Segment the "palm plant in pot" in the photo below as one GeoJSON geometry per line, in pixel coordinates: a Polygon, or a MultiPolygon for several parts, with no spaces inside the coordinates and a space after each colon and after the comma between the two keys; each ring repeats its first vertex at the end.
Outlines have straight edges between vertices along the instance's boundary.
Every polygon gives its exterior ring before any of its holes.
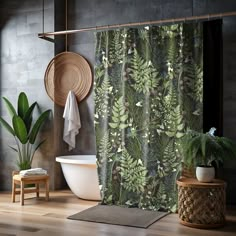
{"type": "Polygon", "coordinates": [[[196,167],[196,176],[199,182],[210,182],[214,179],[215,175],[215,169],[213,163],[217,166],[221,163],[223,163],[225,159],[231,159],[236,158],[236,147],[234,143],[231,139],[224,137],[215,136],[214,133],[216,129],[212,127],[209,132],[203,133],[191,130],[188,131],[183,138],[184,165],[185,164],[190,167],[196,167]]]}
{"type": "Polygon", "coordinates": [[[15,138],[16,147],[9,147],[13,150],[18,154],[17,164],[20,170],[30,169],[34,155],[36,151],[42,144],[45,140],[42,141],[35,145],[36,139],[39,133],[41,127],[50,114],[50,110],[45,111],[39,115],[38,119],[33,123],[33,113],[34,109],[37,105],[37,102],[35,102],[31,105],[29,105],[28,99],[25,93],[21,92],[18,97],[18,105],[16,110],[12,104],[7,98],[3,97],[4,102],[11,119],[12,124],[10,124],[0,116],[0,124],[15,138]]]}

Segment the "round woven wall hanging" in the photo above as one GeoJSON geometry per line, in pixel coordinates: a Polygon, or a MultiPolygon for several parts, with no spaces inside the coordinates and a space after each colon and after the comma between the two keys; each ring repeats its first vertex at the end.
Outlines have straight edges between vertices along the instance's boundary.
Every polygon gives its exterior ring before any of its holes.
{"type": "Polygon", "coordinates": [[[67,96],[70,90],[74,92],[76,96],[78,102],[82,101],[86,96],[89,92],[92,85],[92,73],[89,65],[87,61],[83,57],[76,53],[70,52],[64,52],[55,56],[50,62],[47,67],[44,78],[45,86],[47,93],[52,100],[57,104],[61,106],[64,106],[66,102],[67,96]]]}

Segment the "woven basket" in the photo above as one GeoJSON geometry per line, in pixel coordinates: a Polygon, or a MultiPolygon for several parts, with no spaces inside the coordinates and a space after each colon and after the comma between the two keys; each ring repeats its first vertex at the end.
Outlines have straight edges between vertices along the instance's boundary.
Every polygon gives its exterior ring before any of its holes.
{"type": "Polygon", "coordinates": [[[57,104],[61,106],[64,106],[66,102],[67,96],[70,90],[74,92],[77,100],[79,102],[83,100],[86,97],[90,90],[92,85],[92,73],[89,65],[87,61],[83,57],[78,54],[70,52],[63,52],[54,57],[50,62],[47,67],[44,78],[45,86],[47,93],[52,100],[57,104]]]}
{"type": "Polygon", "coordinates": [[[198,228],[211,228],[223,226],[225,222],[225,186],[223,183],[223,181],[218,184],[211,183],[207,184],[207,183],[198,184],[198,180],[187,178],[181,178],[184,180],[177,181],[178,185],[178,213],[182,224],[198,228]]]}

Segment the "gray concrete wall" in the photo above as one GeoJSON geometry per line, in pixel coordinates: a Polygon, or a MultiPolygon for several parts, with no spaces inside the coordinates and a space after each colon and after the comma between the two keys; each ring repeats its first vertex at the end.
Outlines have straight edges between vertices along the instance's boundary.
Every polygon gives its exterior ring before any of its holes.
{"type": "MultiPolygon", "coordinates": [[[[36,164],[41,164],[52,171],[58,178],[53,178],[53,188],[60,188],[64,186],[63,179],[59,165],[55,164],[54,156],[69,153],[66,146],[62,141],[63,120],[62,116],[63,108],[52,104],[45,92],[43,82],[43,75],[47,64],[52,57],[65,49],[64,37],[57,37],[55,43],[55,49],[52,43],[36,38],[35,33],[42,32],[40,2],[27,0],[20,1],[14,0],[0,1],[1,43],[1,65],[0,69],[1,77],[1,96],[7,95],[12,100],[16,99],[16,93],[24,89],[33,99],[37,98],[38,102],[45,108],[54,108],[54,131],[52,124],[48,125],[43,134],[50,139],[38,155],[36,164]]],[[[182,17],[231,11],[236,11],[236,0],[230,0],[192,0],[121,0],[68,0],[68,29],[76,29],[85,27],[147,21],[167,18],[182,17]]],[[[224,125],[224,135],[236,140],[236,98],[235,94],[236,88],[236,50],[236,34],[236,17],[228,17],[223,19],[223,38],[224,46],[223,50],[224,72],[224,125]]],[[[93,114],[94,106],[92,92],[89,97],[79,104],[82,126],[80,133],[77,137],[77,148],[70,153],[77,154],[92,154],[96,153],[93,123],[93,114]]],[[[2,166],[0,174],[0,189],[10,189],[9,173],[14,166],[14,158],[7,147],[12,141],[4,131],[0,129],[0,165],[2,166]]],[[[68,50],[79,53],[87,59],[92,69],[94,62],[94,32],[85,32],[69,36],[68,50]]],[[[45,0],[48,14],[45,19],[46,27],[45,31],[52,31],[53,23],[55,16],[55,30],[65,30],[65,22],[64,0],[55,0],[55,6],[51,5],[51,0],[45,0]],[[55,15],[52,13],[55,8],[55,15]]],[[[223,176],[228,183],[227,192],[227,203],[236,203],[236,162],[226,162],[223,176]]],[[[1,111],[4,115],[5,111],[1,106],[1,111]]]]}
{"type": "MultiPolygon", "coordinates": [[[[223,130],[224,135],[231,138],[236,142],[236,59],[236,17],[229,17],[224,19],[223,30],[223,49],[224,47],[223,54],[223,87],[223,130]]],[[[227,202],[230,203],[236,204],[236,161],[227,161],[224,165],[223,176],[227,183],[227,202]]]]}
{"type": "MultiPolygon", "coordinates": [[[[30,103],[37,101],[41,110],[53,109],[53,104],[48,97],[44,88],[44,71],[49,61],[54,55],[54,45],[42,40],[37,37],[38,32],[42,31],[42,1],[21,0],[21,1],[15,0],[9,1],[0,1],[0,32],[1,36],[0,53],[0,97],[6,96],[16,107],[18,95],[22,90],[26,93],[29,99],[30,103]]],[[[15,145],[14,139],[1,126],[0,131],[0,164],[1,168],[0,175],[0,190],[9,190],[11,187],[11,172],[17,168],[16,163],[16,154],[9,147],[9,145],[15,145]]],[[[38,166],[48,169],[49,173],[54,173],[54,148],[52,114],[50,120],[44,126],[40,135],[42,139],[46,139],[46,141],[36,153],[33,162],[33,167],[38,166]]],[[[48,0],[45,3],[45,30],[50,31],[54,31],[54,1],[48,0]]],[[[0,115],[10,122],[2,99],[0,99],[0,115]]],[[[54,176],[52,174],[51,179],[51,186],[54,186],[54,176]]],[[[39,112],[35,108],[35,115],[39,112]]]]}

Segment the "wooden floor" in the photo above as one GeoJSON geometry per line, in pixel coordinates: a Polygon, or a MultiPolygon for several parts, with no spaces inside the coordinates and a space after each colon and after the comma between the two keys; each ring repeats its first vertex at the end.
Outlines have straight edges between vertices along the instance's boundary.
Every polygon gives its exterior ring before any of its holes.
{"type": "Polygon", "coordinates": [[[165,217],[153,224],[147,229],[121,226],[88,222],[71,220],[67,219],[67,217],[78,212],[97,204],[95,201],[86,201],[76,198],[70,191],[66,190],[65,191],[50,192],[50,202],[45,202],[43,197],[38,199],[32,197],[32,195],[28,195],[29,198],[25,201],[25,205],[21,207],[19,202],[11,203],[11,197],[10,193],[6,193],[0,192],[0,236],[29,236],[33,235],[38,236],[60,236],[64,235],[69,236],[137,236],[190,236],[194,235],[201,236],[223,236],[236,236],[236,207],[227,209],[227,224],[223,228],[211,230],[206,230],[196,229],[184,226],[179,223],[177,214],[171,214],[165,217]]]}

